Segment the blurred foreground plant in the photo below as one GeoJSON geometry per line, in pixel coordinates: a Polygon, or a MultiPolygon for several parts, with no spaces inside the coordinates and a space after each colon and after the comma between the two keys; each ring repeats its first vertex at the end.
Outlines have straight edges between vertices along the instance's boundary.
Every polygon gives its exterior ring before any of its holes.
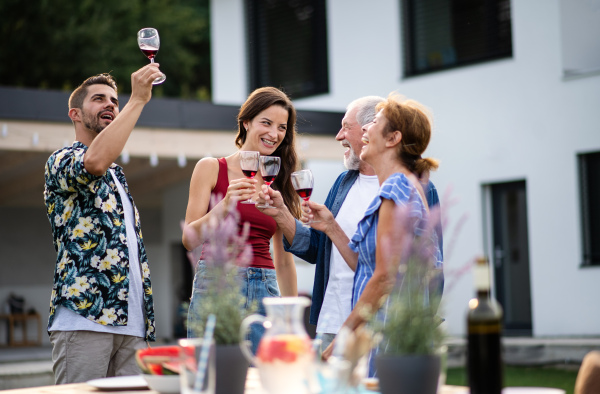
{"type": "Polygon", "coordinates": [[[441,273],[441,254],[438,247],[438,238],[436,230],[441,226],[439,207],[432,208],[426,222],[411,215],[410,207],[397,206],[394,212],[395,229],[389,237],[382,239],[379,247],[391,267],[397,267],[395,286],[390,294],[380,301],[382,307],[373,320],[373,326],[383,337],[379,347],[385,354],[408,355],[419,355],[434,354],[442,343],[445,335],[441,325],[443,319],[436,315],[441,296],[436,290],[438,278],[441,273]]]}
{"type": "Polygon", "coordinates": [[[196,337],[202,336],[209,313],[217,317],[214,333],[214,337],[216,345],[229,345],[239,343],[239,331],[242,320],[248,312],[244,308],[247,299],[240,293],[240,283],[236,277],[239,267],[247,267],[252,257],[252,248],[247,242],[249,230],[249,224],[245,222],[240,234],[239,229],[240,215],[233,201],[228,207],[216,204],[219,198],[211,198],[212,214],[207,223],[203,226],[202,231],[204,242],[201,246],[188,253],[188,258],[194,269],[199,258],[204,261],[204,279],[200,285],[200,298],[200,302],[192,303],[192,309],[187,313],[194,313],[194,318],[188,320],[196,337]]]}

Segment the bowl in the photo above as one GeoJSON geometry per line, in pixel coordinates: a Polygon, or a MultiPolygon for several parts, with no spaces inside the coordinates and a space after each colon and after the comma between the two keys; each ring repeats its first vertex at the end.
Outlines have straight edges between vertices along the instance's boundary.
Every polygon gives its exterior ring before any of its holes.
{"type": "Polygon", "coordinates": [[[160,375],[142,374],[143,378],[147,383],[150,389],[166,394],[171,393],[180,393],[180,380],[179,375],[160,375]]]}

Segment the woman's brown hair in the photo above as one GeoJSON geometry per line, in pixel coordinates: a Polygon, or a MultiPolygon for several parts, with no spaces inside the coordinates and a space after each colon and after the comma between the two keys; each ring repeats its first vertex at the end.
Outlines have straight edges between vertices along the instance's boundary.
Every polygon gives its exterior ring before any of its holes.
{"type": "Polygon", "coordinates": [[[406,100],[399,96],[391,93],[385,101],[377,105],[376,110],[381,111],[387,120],[387,127],[386,132],[390,133],[397,130],[401,132],[402,136],[401,142],[398,146],[398,155],[401,161],[408,169],[419,177],[429,172],[438,168],[439,164],[438,160],[433,158],[421,158],[428,145],[431,137],[431,124],[429,112],[423,105],[414,100],[406,100]]]}
{"type": "Polygon", "coordinates": [[[287,129],[283,140],[272,155],[277,156],[281,158],[281,168],[273,184],[273,188],[281,192],[284,202],[290,211],[296,218],[300,218],[300,205],[299,200],[291,182],[291,178],[290,174],[298,169],[299,164],[297,155],[295,149],[296,127],[296,111],[291,101],[285,93],[278,89],[273,87],[263,87],[253,91],[241,107],[237,117],[238,123],[238,132],[235,141],[237,147],[241,148],[245,141],[247,136],[247,132],[243,124],[246,121],[250,121],[261,112],[274,105],[278,105],[285,109],[288,113],[287,129]]]}

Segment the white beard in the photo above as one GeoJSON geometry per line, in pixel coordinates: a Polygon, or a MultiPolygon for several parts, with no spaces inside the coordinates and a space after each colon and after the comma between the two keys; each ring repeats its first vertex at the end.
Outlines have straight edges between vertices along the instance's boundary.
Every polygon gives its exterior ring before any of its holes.
{"type": "Polygon", "coordinates": [[[349,170],[359,170],[360,160],[360,159],[356,154],[352,148],[350,146],[349,154],[348,156],[344,156],[344,166],[349,170]]]}

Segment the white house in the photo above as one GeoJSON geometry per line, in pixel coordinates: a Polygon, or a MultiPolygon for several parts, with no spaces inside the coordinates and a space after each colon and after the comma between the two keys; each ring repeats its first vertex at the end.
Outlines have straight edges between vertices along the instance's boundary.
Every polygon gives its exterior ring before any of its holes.
{"type": "MultiPolygon", "coordinates": [[[[600,311],[594,302],[600,297],[600,217],[598,205],[600,190],[600,0],[483,0],[479,1],[417,0],[311,0],[277,1],[212,0],[211,5],[213,100],[219,104],[240,103],[251,89],[262,84],[283,85],[300,109],[343,111],[348,102],[363,95],[386,95],[394,91],[426,104],[434,113],[434,136],[426,154],[441,160],[440,170],[431,176],[442,196],[442,204],[451,221],[445,229],[446,274],[445,315],[451,335],[464,335],[467,303],[473,294],[470,270],[461,276],[458,271],[480,254],[489,256],[494,266],[494,293],[504,306],[507,335],[560,336],[600,336],[600,311]],[[469,215],[453,242],[454,226],[463,214],[469,215]],[[451,205],[442,195],[449,188],[458,201],[451,205]]],[[[331,185],[335,175],[318,172],[320,185],[331,185]]],[[[321,167],[325,162],[310,162],[309,167],[321,167]]]]}
{"type": "MultiPolygon", "coordinates": [[[[600,314],[594,303],[600,296],[600,129],[600,0],[254,0],[213,0],[211,4],[213,104],[154,98],[144,112],[122,158],[122,164],[140,212],[152,275],[159,338],[181,336],[177,306],[191,285],[189,267],[182,250],[179,222],[184,216],[192,165],[201,157],[228,155],[234,148],[235,111],[254,87],[265,85],[284,86],[299,110],[299,151],[307,166],[318,170],[313,200],[323,201],[335,177],[342,171],[342,147],[334,140],[347,102],[362,96],[398,92],[431,108],[434,115],[434,136],[426,154],[442,161],[439,171],[431,175],[450,220],[444,231],[446,287],[444,313],[450,335],[463,336],[467,303],[473,294],[469,263],[480,254],[489,256],[494,266],[494,292],[505,308],[507,334],[539,337],[600,336],[600,314]],[[459,232],[453,228],[465,214],[467,218],[459,232]],[[452,199],[444,194],[452,188],[452,199]]],[[[68,93],[9,88],[0,89],[0,303],[12,292],[26,297],[27,307],[39,311],[45,329],[56,256],[43,202],[43,166],[50,153],[73,140],[74,131],[66,115],[68,93]]],[[[312,282],[310,267],[298,261],[300,289],[310,291],[312,282]]],[[[0,322],[0,343],[5,337],[5,325],[0,322]]]]}

